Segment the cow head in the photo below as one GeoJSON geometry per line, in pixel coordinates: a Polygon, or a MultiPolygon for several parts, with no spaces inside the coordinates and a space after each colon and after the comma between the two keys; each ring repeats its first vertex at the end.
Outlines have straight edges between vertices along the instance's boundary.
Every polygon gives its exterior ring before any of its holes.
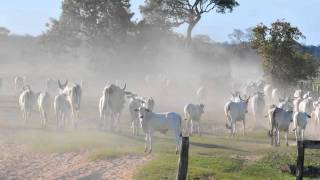
{"type": "Polygon", "coordinates": [[[248,113],[248,105],[250,97],[249,95],[248,97],[243,99],[239,94],[239,96],[240,101],[243,105],[245,110],[245,113],[248,113]]]}
{"type": "Polygon", "coordinates": [[[203,104],[201,104],[199,105],[201,114],[205,113],[204,112],[205,105],[203,104]]]}
{"type": "Polygon", "coordinates": [[[139,117],[142,124],[143,124],[143,123],[146,119],[146,118],[151,111],[152,110],[147,109],[149,108],[143,107],[138,108],[140,109],[135,109],[135,112],[136,110],[139,114],[139,117]]]}
{"type": "Polygon", "coordinates": [[[59,79],[58,82],[58,83],[60,90],[64,90],[66,87],[68,83],[68,80],[66,80],[64,84],[61,83],[59,79]]]}

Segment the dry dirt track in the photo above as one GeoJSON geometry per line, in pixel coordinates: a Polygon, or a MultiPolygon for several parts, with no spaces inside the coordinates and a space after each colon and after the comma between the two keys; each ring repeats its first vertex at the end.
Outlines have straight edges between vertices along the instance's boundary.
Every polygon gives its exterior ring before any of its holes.
{"type": "Polygon", "coordinates": [[[0,166],[0,180],[5,179],[42,179],[46,180],[55,179],[102,179],[113,179],[111,180],[120,179],[133,179],[133,174],[136,168],[140,166],[147,161],[151,159],[151,155],[142,156],[132,155],[126,156],[119,158],[96,161],[92,161],[88,159],[88,151],[61,153],[54,153],[50,154],[46,153],[39,153],[31,152],[23,145],[15,143],[13,136],[17,127],[13,126],[2,125],[20,120],[19,116],[20,114],[15,101],[6,97],[5,98],[1,97],[0,100],[0,166]]]}
{"type": "Polygon", "coordinates": [[[47,179],[45,180],[54,179],[118,179],[133,179],[133,174],[136,167],[149,160],[152,156],[127,156],[119,158],[99,161],[89,161],[87,158],[87,152],[78,152],[46,154],[36,153],[30,153],[21,145],[10,143],[0,140],[0,179],[47,179]]]}

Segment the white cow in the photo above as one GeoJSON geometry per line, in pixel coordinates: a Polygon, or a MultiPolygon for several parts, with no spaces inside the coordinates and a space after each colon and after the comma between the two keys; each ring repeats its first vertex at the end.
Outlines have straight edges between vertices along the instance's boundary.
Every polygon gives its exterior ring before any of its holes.
{"type": "Polygon", "coordinates": [[[70,116],[70,111],[71,109],[70,104],[68,100],[68,95],[63,93],[56,96],[55,95],[54,102],[54,107],[56,119],[56,124],[58,130],[60,128],[63,129],[65,128],[66,121],[66,118],[70,116]]]}
{"type": "Polygon", "coordinates": [[[48,118],[48,114],[50,110],[51,106],[51,98],[49,93],[47,92],[42,92],[44,93],[40,93],[38,97],[38,106],[40,114],[41,122],[41,126],[42,128],[46,128],[46,126],[48,118]]]}
{"type": "Polygon", "coordinates": [[[312,117],[315,122],[315,124],[319,125],[320,123],[320,104],[318,103],[316,104],[314,104],[314,106],[313,117],[312,117]]]}
{"type": "Polygon", "coordinates": [[[293,111],[289,110],[289,111],[274,106],[270,108],[268,112],[269,118],[269,135],[271,138],[271,145],[273,145],[273,143],[277,146],[281,145],[280,144],[280,131],[284,131],[285,132],[286,144],[288,147],[288,133],[290,124],[292,121],[293,111]]]}
{"type": "Polygon", "coordinates": [[[304,98],[299,104],[299,112],[304,112],[310,115],[312,113],[313,107],[313,102],[311,97],[304,96],[304,98]]]}
{"type": "Polygon", "coordinates": [[[36,93],[35,93],[31,90],[30,86],[27,86],[23,88],[25,90],[20,94],[19,99],[19,105],[22,112],[22,114],[25,124],[29,123],[28,122],[29,117],[30,119],[32,109],[36,102],[36,93]]]}
{"type": "Polygon", "coordinates": [[[299,106],[302,100],[303,100],[302,97],[295,97],[294,101],[293,102],[293,111],[295,112],[299,112],[299,106]]]}
{"type": "Polygon", "coordinates": [[[304,133],[308,120],[308,118],[311,118],[311,116],[304,112],[295,112],[293,116],[293,119],[294,127],[293,131],[295,131],[296,140],[298,143],[298,140],[302,140],[303,142],[304,138],[304,133]]]}
{"type": "Polygon", "coordinates": [[[65,82],[65,84],[61,84],[59,80],[58,79],[58,84],[60,89],[60,93],[66,95],[71,108],[72,118],[72,124],[74,128],[77,128],[79,116],[80,107],[82,94],[82,90],[80,86],[80,85],[73,83],[68,83],[68,81],[65,82]]]}
{"type": "Polygon", "coordinates": [[[201,135],[201,133],[200,120],[201,116],[204,112],[204,105],[202,104],[187,104],[186,106],[185,104],[184,111],[186,123],[186,131],[190,133],[192,135],[194,131],[194,127],[197,123],[197,129],[198,135],[202,136],[201,135]]]}
{"type": "Polygon", "coordinates": [[[251,102],[251,106],[252,112],[255,122],[256,123],[257,123],[259,119],[261,121],[263,119],[265,106],[264,94],[262,92],[258,92],[252,97],[251,102]]]}
{"type": "Polygon", "coordinates": [[[273,101],[272,103],[272,86],[270,84],[266,84],[264,87],[263,91],[264,91],[265,98],[267,106],[270,107],[268,106],[272,105],[273,101]]]}
{"type": "Polygon", "coordinates": [[[240,101],[239,102],[229,101],[225,104],[224,108],[225,114],[227,118],[226,127],[227,129],[231,129],[231,133],[234,137],[236,130],[236,122],[238,121],[242,121],[243,123],[243,133],[245,136],[245,116],[248,111],[247,109],[250,96],[249,98],[244,100],[239,96],[240,101]]]}
{"type": "MultiPolygon", "coordinates": [[[[108,85],[104,88],[102,97],[101,97],[99,102],[100,118],[100,125],[105,125],[104,121],[107,121],[107,115],[110,114],[110,118],[109,127],[111,131],[113,131],[115,125],[117,129],[118,127],[121,113],[124,107],[125,101],[125,94],[130,95],[131,93],[125,91],[126,85],[122,88],[116,85],[112,84],[108,85]]],[[[103,126],[101,127],[99,128],[103,128],[103,126]]]]}
{"type": "Polygon", "coordinates": [[[275,87],[272,91],[271,98],[272,96],[272,102],[273,104],[277,104],[281,98],[281,96],[279,90],[276,88],[275,87]]]}
{"type": "Polygon", "coordinates": [[[181,136],[181,116],[178,114],[174,112],[160,113],[155,113],[148,109],[144,107],[139,107],[141,108],[135,110],[139,112],[139,115],[142,128],[146,136],[145,139],[145,152],[147,152],[148,148],[148,143],[149,145],[149,152],[153,151],[152,150],[152,140],[153,134],[156,130],[164,134],[169,130],[173,131],[176,142],[176,153],[178,153],[179,152],[181,136]]]}

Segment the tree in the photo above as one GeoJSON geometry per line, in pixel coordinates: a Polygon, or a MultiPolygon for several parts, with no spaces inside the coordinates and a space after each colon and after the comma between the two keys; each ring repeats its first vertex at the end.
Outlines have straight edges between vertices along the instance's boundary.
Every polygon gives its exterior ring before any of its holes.
{"type": "Polygon", "coordinates": [[[175,27],[180,25],[184,23],[188,23],[187,36],[187,44],[190,44],[191,42],[192,31],[201,19],[202,15],[210,12],[215,9],[217,13],[232,12],[233,8],[239,5],[236,0],[146,0],[145,5],[140,7],[142,13],[144,18],[148,21],[152,23],[162,24],[168,27],[175,27]]]}
{"type": "Polygon", "coordinates": [[[292,27],[290,23],[282,20],[278,20],[270,25],[272,26],[268,28],[266,25],[262,24],[257,25],[253,30],[253,34],[251,40],[251,44],[254,49],[256,49],[258,54],[262,57],[263,63],[263,67],[265,74],[270,80],[274,84],[280,85],[287,84],[291,84],[295,83],[299,80],[303,80],[311,78],[317,75],[318,68],[318,64],[312,56],[299,50],[301,46],[297,41],[304,37],[303,35],[297,27],[292,27]]]}
{"type": "Polygon", "coordinates": [[[0,36],[8,36],[10,34],[10,30],[8,30],[8,29],[4,27],[0,27],[0,36]]]}
{"type": "Polygon", "coordinates": [[[104,46],[108,45],[112,46],[124,40],[132,25],[131,19],[134,14],[129,11],[130,5],[129,0],[64,0],[62,3],[62,14],[58,20],[52,19],[50,23],[48,23],[48,31],[44,34],[47,39],[65,42],[68,45],[77,45],[81,41],[87,42],[92,46],[104,46]]]}

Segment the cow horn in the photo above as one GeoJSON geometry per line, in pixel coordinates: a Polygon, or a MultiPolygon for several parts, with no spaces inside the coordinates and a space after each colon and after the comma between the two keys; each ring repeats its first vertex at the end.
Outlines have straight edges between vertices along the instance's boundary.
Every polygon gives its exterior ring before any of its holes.
{"type": "Polygon", "coordinates": [[[241,101],[243,101],[243,100],[239,94],[238,96],[241,101]]]}
{"type": "Polygon", "coordinates": [[[123,88],[124,91],[126,88],[126,82],[123,88]]]}

